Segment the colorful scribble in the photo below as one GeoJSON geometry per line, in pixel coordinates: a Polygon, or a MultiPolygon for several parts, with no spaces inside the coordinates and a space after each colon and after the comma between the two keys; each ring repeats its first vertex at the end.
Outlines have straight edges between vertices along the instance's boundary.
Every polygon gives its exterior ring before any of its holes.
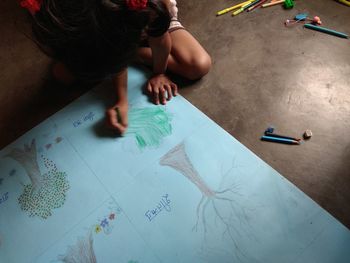
{"type": "MultiPolygon", "coordinates": [[[[247,255],[238,245],[238,238],[248,227],[244,225],[247,224],[245,209],[238,205],[234,198],[235,195],[238,196],[237,188],[234,184],[224,187],[221,185],[219,190],[212,190],[205,182],[195,168],[192,163],[186,152],[185,143],[180,143],[161,158],[160,165],[164,166],[168,166],[174,169],[183,175],[198,188],[202,194],[202,197],[196,209],[197,220],[192,230],[198,231],[201,222],[203,227],[204,235],[206,235],[208,231],[206,214],[209,208],[212,208],[212,212],[216,217],[215,222],[216,224],[221,223],[224,230],[222,235],[227,237],[232,241],[235,248],[235,256],[240,262],[242,258],[247,259],[247,255]],[[237,223],[241,226],[239,229],[236,227],[237,223]]],[[[233,167],[221,177],[224,178],[232,173],[233,167]]],[[[248,259],[253,263],[255,259],[248,259]]]]}
{"type": "Polygon", "coordinates": [[[66,193],[69,188],[69,184],[66,173],[59,171],[55,164],[50,160],[42,156],[47,172],[41,175],[37,159],[36,144],[34,139],[29,147],[29,145],[25,144],[23,149],[19,148],[13,149],[7,156],[19,162],[24,168],[29,178],[31,183],[25,185],[23,192],[18,199],[21,209],[29,213],[29,216],[37,216],[45,219],[52,215],[52,210],[60,207],[65,203],[66,193]]]}
{"type": "Polygon", "coordinates": [[[171,116],[163,107],[151,107],[149,108],[136,108],[129,110],[129,126],[126,135],[134,137],[139,148],[139,149],[143,149],[147,147],[156,147],[160,145],[164,137],[168,136],[172,133],[171,116]]]}

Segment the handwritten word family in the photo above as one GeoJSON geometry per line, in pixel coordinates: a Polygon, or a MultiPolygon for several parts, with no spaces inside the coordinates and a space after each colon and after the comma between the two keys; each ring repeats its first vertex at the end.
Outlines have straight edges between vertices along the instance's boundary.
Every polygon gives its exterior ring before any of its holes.
{"type": "Polygon", "coordinates": [[[82,118],[74,121],[73,124],[73,125],[75,128],[81,125],[85,122],[89,121],[93,121],[95,114],[92,112],[90,112],[82,118]]]}
{"type": "Polygon", "coordinates": [[[148,210],[146,211],[145,216],[151,221],[161,212],[165,210],[165,211],[170,212],[171,210],[170,204],[171,202],[169,198],[168,194],[164,194],[161,199],[158,203],[154,209],[148,210]]]}
{"type": "Polygon", "coordinates": [[[8,200],[8,198],[9,192],[4,193],[6,194],[0,195],[0,205],[3,203],[8,200]]]}

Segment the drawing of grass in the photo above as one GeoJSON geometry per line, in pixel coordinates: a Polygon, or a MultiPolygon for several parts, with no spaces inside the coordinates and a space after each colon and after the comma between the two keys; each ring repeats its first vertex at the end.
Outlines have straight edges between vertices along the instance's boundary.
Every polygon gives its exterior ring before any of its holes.
{"type": "Polygon", "coordinates": [[[171,119],[172,121],[171,115],[161,107],[150,107],[148,108],[141,108],[131,109],[129,113],[129,126],[126,135],[134,137],[138,146],[141,150],[147,147],[156,147],[160,145],[163,138],[171,134],[172,132],[171,119]]]}
{"type": "MultiPolygon", "coordinates": [[[[221,183],[219,190],[213,190],[207,185],[193,165],[186,152],[185,144],[182,142],[173,148],[160,159],[160,165],[170,167],[177,171],[183,175],[201,191],[202,197],[196,209],[197,220],[193,228],[196,232],[199,228],[200,224],[202,224],[205,236],[208,231],[207,213],[210,208],[216,217],[215,222],[216,224],[220,223],[223,227],[224,230],[222,235],[228,237],[232,242],[235,248],[235,256],[238,261],[248,260],[250,262],[256,262],[253,258],[248,257],[237,241],[243,235],[248,233],[243,233],[247,223],[247,216],[245,211],[234,198],[234,197],[239,195],[236,184],[232,184],[225,188],[221,183]],[[235,225],[239,224],[239,228],[235,225]]],[[[233,167],[221,177],[224,178],[230,175],[234,167],[233,167]]],[[[216,225],[215,230],[219,229],[216,225]]]]}
{"type": "Polygon", "coordinates": [[[69,188],[69,184],[66,173],[59,171],[53,162],[43,156],[44,164],[48,171],[47,173],[41,174],[37,160],[37,153],[35,140],[33,140],[30,146],[25,144],[23,149],[17,148],[14,149],[4,157],[9,157],[15,160],[21,164],[25,170],[29,178],[31,183],[24,186],[23,192],[18,199],[21,209],[28,212],[30,216],[38,216],[45,219],[52,215],[52,210],[61,207],[65,201],[66,193],[69,188]]]}

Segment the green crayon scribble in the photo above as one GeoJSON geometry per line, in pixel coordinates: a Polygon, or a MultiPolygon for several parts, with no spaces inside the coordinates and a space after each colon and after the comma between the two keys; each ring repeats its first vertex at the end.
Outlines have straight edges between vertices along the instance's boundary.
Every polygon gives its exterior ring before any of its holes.
{"type": "Polygon", "coordinates": [[[147,147],[156,147],[160,145],[163,138],[171,134],[172,130],[171,122],[172,118],[170,114],[161,107],[151,107],[145,108],[131,109],[129,113],[129,126],[126,135],[130,136],[134,136],[139,149],[143,149],[147,147]]]}

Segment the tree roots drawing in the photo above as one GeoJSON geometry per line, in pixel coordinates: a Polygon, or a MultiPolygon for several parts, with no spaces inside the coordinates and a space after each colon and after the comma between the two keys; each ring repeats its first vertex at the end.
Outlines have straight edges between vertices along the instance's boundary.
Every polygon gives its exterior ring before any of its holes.
{"type": "Polygon", "coordinates": [[[25,144],[23,149],[17,148],[13,149],[7,156],[19,162],[24,168],[31,182],[30,184],[26,184],[22,193],[18,199],[21,209],[28,212],[30,216],[38,216],[45,219],[52,215],[52,210],[61,207],[65,201],[66,193],[69,188],[69,184],[66,173],[59,171],[53,162],[43,156],[44,164],[48,171],[44,174],[41,174],[37,160],[37,153],[35,140],[32,140],[31,146],[25,144]]]}
{"type": "Polygon", "coordinates": [[[232,166],[228,171],[222,174],[222,180],[218,190],[213,190],[207,185],[194,167],[186,152],[185,145],[184,143],[180,143],[161,158],[160,165],[165,166],[169,166],[182,174],[196,186],[202,192],[202,197],[197,207],[196,212],[197,219],[193,229],[194,231],[198,231],[201,226],[203,230],[205,240],[209,231],[209,227],[213,226],[216,228],[211,230],[216,232],[220,223],[223,230],[222,238],[228,238],[233,244],[235,248],[235,257],[240,261],[247,260],[247,255],[239,245],[238,240],[244,236],[246,237],[251,235],[248,230],[249,223],[249,219],[245,209],[234,199],[240,196],[239,195],[238,187],[236,183],[232,183],[227,188],[223,186],[226,177],[232,177],[232,172],[235,167],[233,163],[232,166]],[[214,224],[209,224],[207,220],[211,213],[214,215],[214,224]]]}

